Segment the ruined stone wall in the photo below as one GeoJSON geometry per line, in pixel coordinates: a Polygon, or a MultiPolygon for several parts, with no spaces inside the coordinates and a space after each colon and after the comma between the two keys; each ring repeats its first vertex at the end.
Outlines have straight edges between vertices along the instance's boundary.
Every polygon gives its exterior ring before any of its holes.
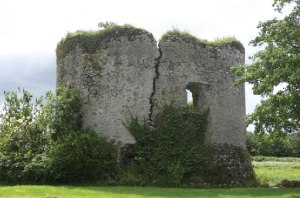
{"type": "Polygon", "coordinates": [[[187,37],[180,35],[167,35],[162,38],[157,49],[157,43],[151,33],[139,29],[121,28],[99,36],[91,36],[77,35],[60,42],[57,51],[57,86],[65,85],[69,81],[72,88],[78,88],[80,97],[84,100],[82,110],[84,114],[83,123],[85,128],[91,126],[97,133],[102,133],[111,141],[123,146],[136,144],[134,139],[121,122],[130,119],[130,112],[134,116],[138,116],[140,123],[145,119],[151,125],[155,116],[163,105],[173,102],[177,106],[187,106],[187,97],[186,88],[193,93],[194,109],[201,110],[210,107],[209,122],[205,136],[207,145],[220,145],[227,144],[245,149],[246,139],[246,134],[244,122],[245,108],[245,94],[244,85],[232,86],[236,78],[235,74],[230,71],[230,67],[237,65],[243,65],[245,61],[245,53],[243,45],[236,41],[227,42],[218,46],[204,43],[193,37],[187,37]],[[84,43],[86,38],[94,41],[94,45],[84,43]]]}
{"type": "Polygon", "coordinates": [[[218,46],[204,44],[195,38],[176,35],[167,35],[160,40],[159,45],[161,55],[159,60],[158,71],[159,75],[155,82],[155,93],[152,100],[154,101],[153,114],[153,118],[163,105],[173,103],[178,106],[187,106],[187,96],[186,89],[190,90],[193,95],[194,108],[201,111],[208,107],[210,108],[209,118],[208,119],[209,123],[205,134],[206,144],[227,144],[245,148],[246,146],[246,133],[244,120],[245,112],[245,95],[244,84],[233,88],[233,84],[236,79],[236,75],[230,71],[230,67],[237,65],[243,65],[245,62],[245,50],[241,43],[234,41],[218,46]]]}
{"type": "Polygon", "coordinates": [[[71,88],[78,88],[80,97],[83,101],[82,111],[84,115],[83,120],[83,128],[92,127],[97,133],[101,133],[110,141],[119,145],[119,162],[121,163],[124,155],[130,155],[135,152],[135,140],[125,127],[122,122],[130,120],[130,113],[134,116],[138,116],[140,124],[145,120],[155,128],[153,120],[163,106],[172,103],[176,106],[187,106],[187,97],[186,88],[192,92],[195,111],[201,111],[209,107],[208,125],[205,135],[205,141],[210,151],[210,157],[213,164],[222,164],[224,170],[229,171],[232,177],[228,183],[235,184],[245,183],[253,178],[253,174],[250,161],[246,149],[246,131],[244,123],[245,107],[245,92],[244,85],[233,87],[236,76],[230,71],[230,67],[237,65],[243,65],[245,61],[245,51],[241,42],[233,41],[218,45],[204,43],[193,37],[188,37],[181,35],[166,35],[159,41],[159,48],[152,34],[140,29],[126,28],[120,28],[107,32],[100,32],[89,35],[79,34],[68,37],[59,43],[57,49],[57,87],[70,83],[71,88]]]}
{"type": "Polygon", "coordinates": [[[127,145],[136,144],[133,136],[127,131],[122,122],[130,118],[130,112],[135,116],[139,117],[140,122],[149,118],[150,110],[150,97],[153,92],[153,80],[156,75],[155,71],[159,54],[156,43],[156,41],[152,35],[142,30],[122,28],[101,37],[93,37],[98,43],[97,48],[94,52],[90,52],[90,46],[84,45],[84,35],[79,35],[74,37],[68,38],[60,43],[58,49],[61,54],[67,52],[65,56],[60,57],[57,50],[57,77],[56,86],[62,86],[69,82],[72,88],[78,88],[80,96],[83,100],[82,110],[84,114],[83,123],[84,128],[91,126],[96,132],[104,134],[109,141],[119,144],[121,148],[127,145]]]}

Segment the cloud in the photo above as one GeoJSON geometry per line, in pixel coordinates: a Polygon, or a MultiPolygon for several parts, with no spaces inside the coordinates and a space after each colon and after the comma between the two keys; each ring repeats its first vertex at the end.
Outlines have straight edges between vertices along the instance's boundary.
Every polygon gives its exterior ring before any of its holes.
{"type": "Polygon", "coordinates": [[[0,78],[0,104],[4,104],[4,90],[9,91],[17,91],[18,87],[23,88],[23,87],[32,93],[34,97],[38,97],[41,95],[45,95],[45,91],[51,90],[55,90],[55,83],[56,75],[55,66],[56,68],[55,58],[54,54],[51,54],[39,52],[33,53],[20,53],[0,56],[0,65],[1,69],[0,78]]]}

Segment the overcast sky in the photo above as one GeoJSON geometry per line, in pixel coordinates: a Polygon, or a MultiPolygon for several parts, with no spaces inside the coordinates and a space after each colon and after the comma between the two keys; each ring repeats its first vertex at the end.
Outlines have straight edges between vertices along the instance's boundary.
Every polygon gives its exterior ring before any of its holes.
{"type": "MultiPolygon", "coordinates": [[[[152,32],[157,41],[169,29],[175,26],[182,30],[187,30],[196,37],[213,41],[216,37],[234,36],[244,44],[246,52],[246,64],[252,64],[248,57],[263,48],[248,46],[250,40],[254,39],[259,32],[256,27],[260,21],[265,21],[275,17],[282,18],[291,11],[292,6],[285,8],[282,15],[276,12],[272,6],[273,0],[177,0],[103,0],[87,0],[83,1],[69,0],[46,0],[0,0],[0,104],[4,103],[4,90],[15,91],[19,87],[27,89],[36,97],[44,95],[46,90],[55,90],[56,68],[55,48],[60,39],[65,36],[67,32],[74,32],[79,29],[90,30],[99,30],[97,24],[101,22],[110,21],[116,22],[120,25],[127,23],[152,32]]],[[[251,113],[260,101],[260,97],[252,94],[251,85],[246,85],[246,112],[251,113]]]]}

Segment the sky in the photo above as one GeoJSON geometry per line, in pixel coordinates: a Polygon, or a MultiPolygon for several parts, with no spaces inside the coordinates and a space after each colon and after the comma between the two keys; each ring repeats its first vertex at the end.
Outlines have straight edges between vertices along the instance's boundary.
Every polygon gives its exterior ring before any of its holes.
{"type": "MultiPolygon", "coordinates": [[[[248,57],[264,48],[248,46],[249,42],[257,36],[260,30],[256,28],[260,21],[270,20],[276,17],[280,19],[291,12],[292,6],[288,6],[284,9],[282,14],[276,12],[272,6],[273,0],[184,0],[125,0],[88,0],[82,1],[72,0],[0,0],[0,104],[4,104],[4,91],[16,91],[18,87],[27,89],[33,94],[34,98],[44,94],[49,90],[55,90],[56,69],[56,62],[55,49],[58,42],[69,32],[74,32],[79,29],[88,30],[98,30],[98,22],[113,21],[120,25],[128,23],[153,33],[157,41],[163,34],[174,26],[182,30],[188,31],[194,36],[211,41],[218,37],[229,36],[235,36],[244,45],[246,53],[246,64],[252,64],[248,57]]],[[[246,84],[246,114],[252,113],[256,105],[260,103],[261,97],[252,94],[251,85],[246,84]]],[[[190,94],[187,100],[192,100],[190,94]]],[[[249,131],[254,129],[250,126],[249,131]]]]}

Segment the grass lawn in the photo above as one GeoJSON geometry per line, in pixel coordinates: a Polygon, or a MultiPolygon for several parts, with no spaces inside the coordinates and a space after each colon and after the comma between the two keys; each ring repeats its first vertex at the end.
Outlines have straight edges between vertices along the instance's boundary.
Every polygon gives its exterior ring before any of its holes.
{"type": "MultiPolygon", "coordinates": [[[[261,198],[266,197],[271,198],[300,198],[300,189],[282,189],[260,188],[242,188],[220,189],[188,189],[168,188],[146,187],[118,187],[76,186],[42,186],[20,185],[0,185],[0,198],[42,198],[46,197],[69,198],[74,198],[78,197],[83,198],[97,197],[106,198],[151,198],[174,197],[181,198],[194,197],[192,198],[200,197],[215,198],[213,197],[224,198],[237,198],[241,197],[246,198],[250,197],[261,198]]],[[[300,180],[300,160],[282,159],[274,158],[274,161],[254,161],[253,163],[255,172],[263,185],[263,183],[272,184],[279,184],[283,179],[294,180],[300,180]]]]}
{"type": "Polygon", "coordinates": [[[181,198],[194,197],[192,198],[201,197],[205,197],[210,198],[214,197],[227,198],[252,197],[261,198],[265,197],[280,198],[300,198],[300,189],[281,189],[259,188],[243,188],[221,189],[187,189],[165,188],[141,187],[83,187],[61,186],[0,186],[0,197],[7,198],[38,198],[43,197],[72,198],[78,197],[83,198],[97,197],[106,198],[145,198],[149,197],[154,198],[169,197],[167,198],[176,197],[181,198]]]}

